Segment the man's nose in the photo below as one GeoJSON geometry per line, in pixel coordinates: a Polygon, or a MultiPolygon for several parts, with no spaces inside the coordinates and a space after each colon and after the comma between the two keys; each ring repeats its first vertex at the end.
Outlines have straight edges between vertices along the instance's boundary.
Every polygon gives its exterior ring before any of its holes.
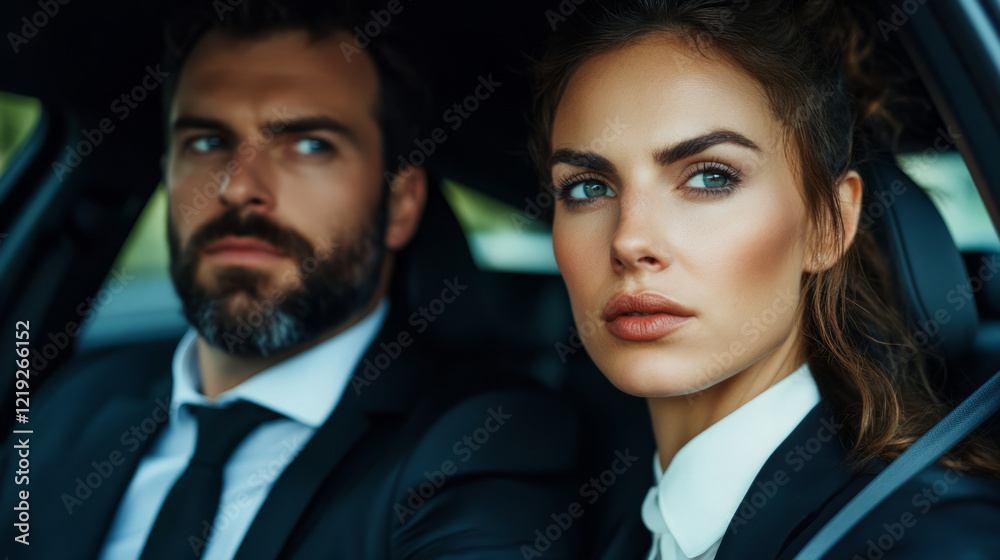
{"type": "Polygon", "coordinates": [[[275,204],[274,178],[271,173],[267,155],[264,151],[259,149],[247,150],[239,149],[234,154],[227,166],[220,190],[219,198],[223,205],[235,207],[247,207],[252,208],[256,211],[267,211],[272,209],[275,204]]]}

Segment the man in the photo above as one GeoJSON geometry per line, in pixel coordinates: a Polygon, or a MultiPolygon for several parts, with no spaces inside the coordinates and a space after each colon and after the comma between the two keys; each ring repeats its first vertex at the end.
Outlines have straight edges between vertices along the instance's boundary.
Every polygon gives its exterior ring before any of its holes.
{"type": "MultiPolygon", "coordinates": [[[[13,544],[14,523],[4,523],[5,548],[22,557],[131,559],[326,558],[497,558],[572,556],[572,533],[549,539],[541,534],[572,501],[574,489],[561,483],[572,466],[576,434],[570,411],[531,388],[490,390],[436,380],[431,359],[405,324],[404,302],[391,294],[396,256],[415,234],[428,186],[422,168],[387,166],[416,135],[420,92],[407,66],[389,44],[358,48],[349,29],[359,23],[349,15],[301,11],[287,5],[247,0],[220,19],[213,14],[183,28],[174,44],[168,98],[165,182],[168,193],[171,275],[192,329],[167,356],[145,348],[74,364],[49,381],[36,401],[32,458],[31,545],[13,544]]],[[[15,476],[9,460],[5,485],[15,476]]]]}

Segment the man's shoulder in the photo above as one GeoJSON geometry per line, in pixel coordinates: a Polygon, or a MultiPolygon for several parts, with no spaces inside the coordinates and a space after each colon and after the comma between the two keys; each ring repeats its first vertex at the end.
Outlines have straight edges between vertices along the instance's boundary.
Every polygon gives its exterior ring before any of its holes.
{"type": "Polygon", "coordinates": [[[547,558],[576,558],[580,530],[570,533],[572,537],[547,541],[535,534],[551,525],[562,533],[576,520],[564,511],[579,499],[574,482],[580,434],[574,409],[545,388],[519,384],[500,386],[441,399],[429,393],[406,420],[415,433],[392,481],[389,493],[393,548],[402,558],[410,551],[439,546],[471,556],[490,558],[542,555],[533,546],[544,550],[547,558]],[[562,512],[569,525],[555,526],[552,517],[562,512]]]}
{"type": "Polygon", "coordinates": [[[53,372],[50,378],[43,382],[36,401],[40,407],[56,405],[62,408],[68,399],[81,402],[85,399],[104,399],[120,396],[147,396],[152,386],[170,375],[172,359],[178,340],[158,340],[122,346],[91,350],[74,357],[53,372]]]}
{"type": "Polygon", "coordinates": [[[428,470],[442,470],[442,463],[457,475],[468,475],[487,471],[497,473],[532,474],[569,472],[574,468],[579,442],[579,428],[575,412],[571,405],[543,387],[526,384],[515,384],[505,387],[501,385],[441,398],[427,397],[423,408],[429,416],[418,438],[402,475],[403,480],[418,479],[428,470]]]}

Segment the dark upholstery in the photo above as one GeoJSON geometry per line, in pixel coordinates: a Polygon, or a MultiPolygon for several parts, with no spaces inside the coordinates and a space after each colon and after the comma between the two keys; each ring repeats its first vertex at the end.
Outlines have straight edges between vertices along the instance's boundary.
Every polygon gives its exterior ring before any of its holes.
{"type": "MultiPolygon", "coordinates": [[[[899,302],[906,316],[907,324],[914,333],[925,332],[928,341],[924,349],[938,354],[946,361],[958,358],[972,350],[978,326],[978,317],[975,302],[967,297],[969,281],[964,262],[941,216],[925,192],[891,162],[878,161],[864,164],[859,169],[866,187],[865,206],[862,216],[862,225],[869,224],[883,252],[892,275],[899,302]]],[[[924,338],[916,333],[914,339],[920,342],[924,338]]]]}
{"type": "Polygon", "coordinates": [[[556,343],[567,338],[572,322],[568,296],[559,275],[498,272],[477,269],[460,225],[436,181],[431,181],[426,208],[419,231],[401,257],[395,297],[406,302],[414,332],[431,344],[447,350],[454,367],[475,366],[475,370],[496,369],[534,377],[551,386],[558,384],[563,365],[555,348],[556,343]],[[464,287],[452,303],[441,301],[430,307],[434,301],[442,299],[442,291],[448,289],[446,282],[464,287]],[[423,318],[419,311],[422,306],[433,317],[433,321],[423,318]]]}

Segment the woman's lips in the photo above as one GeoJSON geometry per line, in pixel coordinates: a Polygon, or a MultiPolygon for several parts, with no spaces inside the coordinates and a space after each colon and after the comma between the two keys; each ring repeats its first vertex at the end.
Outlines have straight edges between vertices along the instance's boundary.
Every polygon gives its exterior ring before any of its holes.
{"type": "Polygon", "coordinates": [[[604,309],[603,316],[606,326],[611,334],[624,340],[635,341],[650,341],[659,339],[672,333],[694,316],[694,313],[682,305],[656,293],[646,292],[637,294],[620,293],[609,300],[604,309]]]}
{"type": "Polygon", "coordinates": [[[613,320],[605,323],[608,329],[614,336],[625,340],[636,341],[653,341],[668,335],[677,330],[680,326],[691,318],[690,316],[680,316],[663,313],[656,313],[647,315],[635,316],[622,315],[613,320]]]}
{"type": "Polygon", "coordinates": [[[255,238],[247,237],[228,236],[207,245],[204,250],[205,256],[220,264],[229,265],[254,265],[269,264],[287,258],[286,254],[271,244],[255,238]]]}

